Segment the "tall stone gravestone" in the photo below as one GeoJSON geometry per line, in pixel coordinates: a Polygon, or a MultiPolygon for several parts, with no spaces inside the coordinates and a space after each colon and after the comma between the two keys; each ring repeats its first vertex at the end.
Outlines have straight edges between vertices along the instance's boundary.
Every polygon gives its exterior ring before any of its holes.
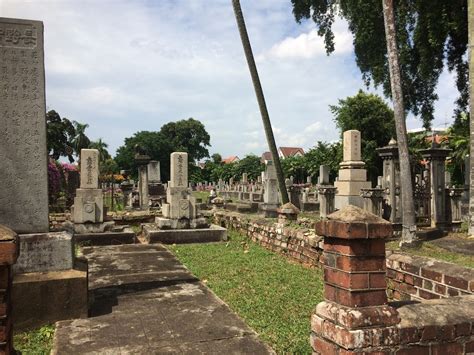
{"type": "Polygon", "coordinates": [[[264,185],[264,190],[263,197],[264,203],[262,207],[265,217],[268,217],[272,218],[277,216],[277,211],[279,199],[278,186],[276,171],[273,161],[270,160],[266,162],[264,185]]]}
{"type": "Polygon", "coordinates": [[[99,151],[95,149],[81,149],[81,165],[80,188],[76,190],[76,196],[74,200],[73,220],[75,224],[94,223],[103,223],[103,199],[102,190],[98,187],[99,165],[99,151]]]}
{"type": "Polygon", "coordinates": [[[170,180],[168,184],[166,202],[162,206],[162,213],[164,218],[156,217],[156,222],[161,229],[169,228],[174,229],[201,228],[208,225],[201,219],[197,218],[197,209],[195,199],[188,188],[188,153],[182,152],[175,152],[171,154],[170,164],[170,180]]]}
{"type": "Polygon", "coordinates": [[[349,204],[363,208],[363,199],[360,195],[362,189],[371,188],[371,183],[366,180],[367,171],[364,169],[365,164],[361,159],[361,135],[359,131],[355,130],[348,130],[343,133],[343,160],[340,164],[340,168],[337,181],[334,184],[338,191],[335,199],[335,206],[338,210],[349,204]]]}
{"type": "Polygon", "coordinates": [[[151,207],[156,207],[160,205],[161,200],[165,197],[166,193],[165,189],[161,181],[161,177],[160,162],[158,161],[150,160],[147,165],[148,187],[148,193],[151,207]]]}
{"type": "Polygon", "coordinates": [[[0,224],[4,224],[18,233],[29,233],[48,232],[48,187],[46,139],[45,92],[43,36],[43,23],[39,21],[0,18],[0,169],[2,176],[2,187],[0,191],[0,224]]]}

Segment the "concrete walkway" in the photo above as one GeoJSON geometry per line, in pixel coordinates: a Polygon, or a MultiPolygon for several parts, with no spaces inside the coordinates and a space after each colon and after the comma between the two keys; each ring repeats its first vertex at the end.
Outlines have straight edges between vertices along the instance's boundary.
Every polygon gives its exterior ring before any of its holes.
{"type": "Polygon", "coordinates": [[[89,260],[89,288],[90,318],[58,322],[54,342],[53,354],[173,354],[267,354],[273,351],[258,339],[256,333],[250,328],[205,286],[190,273],[167,249],[160,245],[122,245],[118,246],[94,247],[84,248],[84,254],[89,260]]]}

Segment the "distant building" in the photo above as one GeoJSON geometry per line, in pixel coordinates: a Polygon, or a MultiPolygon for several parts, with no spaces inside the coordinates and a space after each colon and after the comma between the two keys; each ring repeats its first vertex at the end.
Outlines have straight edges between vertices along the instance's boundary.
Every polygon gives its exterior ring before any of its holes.
{"type": "Polygon", "coordinates": [[[227,158],[222,160],[223,163],[226,164],[235,163],[241,160],[240,159],[238,156],[231,156],[227,158]]]}
{"type": "MultiPolygon", "coordinates": [[[[295,147],[278,147],[278,152],[280,159],[284,159],[290,157],[296,156],[296,157],[305,155],[303,148],[295,147]]],[[[262,154],[261,158],[261,162],[266,164],[267,161],[271,161],[272,157],[271,152],[266,151],[262,154]]]]}
{"type": "Polygon", "coordinates": [[[290,157],[295,157],[304,156],[305,153],[304,152],[303,148],[297,147],[279,147],[278,152],[280,158],[284,159],[290,157]]]}

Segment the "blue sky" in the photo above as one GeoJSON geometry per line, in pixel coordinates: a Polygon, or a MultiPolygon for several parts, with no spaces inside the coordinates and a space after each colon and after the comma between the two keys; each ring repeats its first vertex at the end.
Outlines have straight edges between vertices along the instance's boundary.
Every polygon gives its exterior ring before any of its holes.
{"type": "MultiPolygon", "coordinates": [[[[261,154],[267,147],[256,100],[232,9],[231,0],[33,0],[0,0],[0,16],[42,20],[45,26],[45,51],[47,107],[70,119],[89,124],[88,135],[93,139],[103,138],[109,145],[109,151],[113,154],[126,138],[141,130],[159,130],[164,123],[192,117],[203,122],[211,137],[210,153],[221,153],[224,157],[232,155],[261,154]]],[[[317,36],[312,21],[297,25],[292,14],[290,0],[241,0],[242,7],[278,145],[311,148],[318,140],[333,141],[339,138],[328,106],[343,98],[356,94],[364,85],[354,59],[351,36],[344,21],[336,22],[336,53],[326,57],[322,40],[317,36]]],[[[457,95],[452,74],[443,73],[438,87],[439,101],[436,106],[434,126],[443,126],[451,121],[453,105],[457,95]]],[[[421,127],[420,121],[410,116],[407,121],[408,128],[421,127]]]]}

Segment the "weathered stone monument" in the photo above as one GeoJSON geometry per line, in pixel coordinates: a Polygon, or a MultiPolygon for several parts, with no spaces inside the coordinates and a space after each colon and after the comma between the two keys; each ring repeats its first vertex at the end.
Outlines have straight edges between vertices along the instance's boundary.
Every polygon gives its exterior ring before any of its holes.
{"type": "Polygon", "coordinates": [[[160,162],[158,161],[152,160],[148,163],[147,167],[148,187],[149,203],[152,207],[156,207],[160,205],[166,194],[165,188],[161,182],[161,175],[160,162]]]}
{"type": "Polygon", "coordinates": [[[277,211],[279,199],[278,190],[278,185],[276,171],[273,161],[269,160],[266,163],[264,182],[263,204],[262,207],[265,217],[273,218],[277,217],[277,211]]]}
{"type": "MultiPolygon", "coordinates": [[[[102,189],[100,189],[98,185],[99,167],[99,151],[96,149],[81,149],[81,163],[80,188],[76,190],[76,196],[74,199],[74,207],[72,216],[74,224],[78,225],[90,224],[94,227],[104,221],[103,214],[104,216],[103,198],[102,189]]],[[[75,228],[76,232],[80,231],[75,228]]]]}
{"type": "Polygon", "coordinates": [[[367,172],[364,168],[365,164],[361,159],[361,135],[359,131],[355,130],[351,130],[343,132],[343,160],[340,164],[340,168],[337,181],[333,185],[339,190],[335,198],[335,207],[339,209],[348,204],[357,206],[363,208],[363,199],[360,195],[361,189],[371,188],[371,183],[366,179],[367,172]]]}
{"type": "Polygon", "coordinates": [[[29,233],[48,232],[48,188],[46,138],[46,118],[43,37],[43,22],[15,19],[0,18],[0,81],[1,85],[0,96],[0,169],[2,173],[2,187],[0,191],[0,224],[4,224],[18,233],[29,233]]]}
{"type": "Polygon", "coordinates": [[[74,250],[71,234],[65,232],[49,233],[48,208],[46,121],[43,34],[43,25],[40,21],[0,18],[0,169],[3,183],[0,192],[0,222],[18,234],[20,255],[12,270],[14,274],[12,296],[14,300],[13,321],[17,329],[23,325],[30,326],[67,318],[79,317],[87,313],[87,280],[86,273],[73,270],[74,250]],[[68,283],[68,290],[60,290],[68,283]]]}
{"type": "Polygon", "coordinates": [[[226,229],[212,225],[210,226],[206,219],[198,214],[196,200],[188,186],[188,153],[184,152],[173,152],[170,158],[170,181],[168,181],[166,202],[162,206],[162,211],[163,217],[156,217],[155,224],[143,225],[144,238],[149,242],[178,243],[184,243],[208,241],[219,241],[226,238],[226,229]]]}

